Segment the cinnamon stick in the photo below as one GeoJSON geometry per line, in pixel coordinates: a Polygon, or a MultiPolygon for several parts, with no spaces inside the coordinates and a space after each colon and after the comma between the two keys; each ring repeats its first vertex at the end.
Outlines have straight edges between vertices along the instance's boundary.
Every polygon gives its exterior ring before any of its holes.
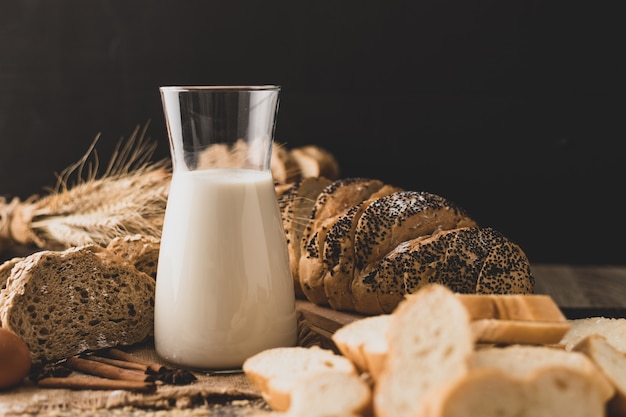
{"type": "Polygon", "coordinates": [[[47,377],[38,381],[38,386],[44,388],[56,388],[78,390],[84,389],[105,390],[127,390],[143,392],[153,392],[156,388],[155,383],[133,380],[118,380],[95,377],[47,377]]]}
{"type": "Polygon", "coordinates": [[[87,374],[117,380],[135,381],[146,382],[146,374],[137,370],[127,369],[91,360],[75,357],[70,357],[65,361],[65,366],[73,370],[87,374]]]}
{"type": "Polygon", "coordinates": [[[148,365],[144,365],[139,363],[116,359],[94,355],[89,355],[82,357],[85,359],[99,362],[114,366],[121,368],[130,369],[140,371],[145,373],[148,369],[148,365]]]}
{"type": "Polygon", "coordinates": [[[129,362],[133,362],[147,366],[149,371],[155,373],[159,373],[165,371],[166,367],[160,364],[152,362],[143,358],[134,355],[115,348],[110,348],[106,351],[108,356],[112,358],[129,362]]]}

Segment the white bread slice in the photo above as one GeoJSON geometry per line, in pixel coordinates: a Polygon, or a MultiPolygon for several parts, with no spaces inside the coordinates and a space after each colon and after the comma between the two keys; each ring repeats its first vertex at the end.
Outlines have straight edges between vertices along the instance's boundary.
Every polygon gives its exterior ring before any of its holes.
{"type": "Polygon", "coordinates": [[[498,369],[483,369],[472,371],[467,377],[459,379],[445,389],[445,393],[440,396],[444,400],[429,404],[431,408],[422,416],[433,417],[550,417],[560,416],[575,417],[605,417],[606,400],[593,381],[576,370],[558,367],[550,370],[539,371],[529,380],[515,378],[498,369]]]}
{"type": "Polygon", "coordinates": [[[626,416],[626,354],[620,352],[609,343],[603,335],[593,334],[586,337],[574,346],[572,350],[581,352],[588,356],[599,368],[615,388],[615,395],[611,400],[609,405],[612,415],[626,416]]]}
{"type": "Polygon", "coordinates": [[[517,320],[527,321],[560,322],[565,322],[567,319],[551,296],[540,294],[457,294],[467,309],[470,315],[473,320],[482,319],[517,320]]]}
{"type": "Polygon", "coordinates": [[[608,381],[585,355],[545,346],[511,346],[503,348],[493,347],[475,351],[470,360],[470,370],[466,377],[453,382],[429,400],[429,417],[458,417],[465,416],[500,417],[597,416],[603,416],[607,401],[613,395],[614,389],[608,381]]]}
{"type": "Polygon", "coordinates": [[[293,388],[291,396],[291,403],[289,409],[283,416],[287,417],[360,417],[371,413],[371,387],[365,380],[355,374],[338,372],[323,372],[305,377],[297,381],[293,388]]]}
{"type": "MultiPolygon", "coordinates": [[[[470,316],[470,322],[476,343],[523,344],[556,344],[571,326],[551,297],[543,295],[483,295],[454,293],[466,308],[470,316]]],[[[337,330],[331,338],[342,354],[352,360],[360,371],[370,373],[373,379],[377,380],[387,353],[388,345],[385,335],[391,319],[391,313],[372,316],[368,316],[345,325],[337,330]]]]}
{"type": "Polygon", "coordinates": [[[547,345],[556,344],[561,340],[571,327],[570,323],[565,322],[524,321],[514,320],[482,319],[471,321],[471,328],[478,343],[515,344],[547,345]]]}
{"type": "Polygon", "coordinates": [[[468,367],[467,363],[475,345],[469,323],[470,319],[466,309],[452,291],[439,284],[430,284],[409,295],[401,302],[393,313],[387,333],[389,352],[380,375],[374,389],[374,411],[377,417],[407,417],[420,415],[426,399],[441,387],[466,374],[468,367]]]}
{"type": "Polygon", "coordinates": [[[591,360],[585,355],[579,352],[569,352],[562,349],[549,346],[513,345],[504,347],[489,347],[473,351],[469,361],[470,369],[492,368],[499,369],[516,378],[528,378],[533,376],[536,371],[543,369],[550,369],[555,366],[579,371],[595,381],[607,398],[612,394],[612,389],[608,383],[591,360]]]}
{"type": "Polygon", "coordinates": [[[370,374],[373,380],[377,380],[382,370],[383,364],[388,352],[388,344],[386,336],[387,330],[391,321],[391,315],[378,315],[374,316],[369,316],[345,325],[337,330],[332,336],[332,340],[343,355],[352,360],[355,365],[360,372],[366,372],[370,374]]]}
{"type": "Polygon", "coordinates": [[[622,353],[626,353],[626,318],[589,317],[591,318],[586,318],[571,320],[571,327],[558,344],[567,350],[571,350],[577,344],[589,335],[596,334],[604,336],[609,344],[622,353]]]}
{"type": "Polygon", "coordinates": [[[7,281],[6,287],[0,294],[0,326],[8,329],[19,335],[29,348],[35,365],[69,357],[87,351],[141,342],[153,332],[155,280],[105,249],[94,245],[89,245],[60,251],[42,251],[26,257],[15,265],[7,281]]]}
{"type": "Polygon", "coordinates": [[[337,354],[330,350],[314,346],[309,348],[301,347],[282,347],[265,350],[247,359],[243,365],[243,370],[250,383],[259,390],[266,403],[275,411],[285,411],[290,408],[292,392],[298,381],[306,377],[322,373],[333,372],[357,375],[357,370],[351,361],[345,357],[337,354]]]}

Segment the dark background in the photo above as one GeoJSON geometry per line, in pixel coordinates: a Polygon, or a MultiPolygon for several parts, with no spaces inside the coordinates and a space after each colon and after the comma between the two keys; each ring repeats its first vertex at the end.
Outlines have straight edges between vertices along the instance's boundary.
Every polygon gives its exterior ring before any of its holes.
{"type": "Polygon", "coordinates": [[[276,140],[290,147],[316,143],[332,152],[341,164],[341,177],[358,176],[376,177],[405,188],[439,194],[466,208],[480,223],[494,227],[522,246],[532,262],[564,262],[582,264],[626,264],[623,195],[625,122],[623,53],[624,41],[622,15],[604,2],[562,1],[389,0],[335,1],[228,1],[31,0],[0,2],[0,196],[26,198],[33,194],[42,194],[57,181],[54,174],[79,159],[99,133],[99,158],[107,162],[112,148],[138,126],[148,126],[147,135],[159,144],[154,159],[170,157],[158,87],[162,85],[279,84],[282,88],[276,140]]]}

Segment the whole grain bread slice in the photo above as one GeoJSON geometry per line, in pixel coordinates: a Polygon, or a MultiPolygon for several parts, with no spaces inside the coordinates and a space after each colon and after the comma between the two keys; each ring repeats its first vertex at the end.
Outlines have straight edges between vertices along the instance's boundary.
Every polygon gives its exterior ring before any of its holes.
{"type": "Polygon", "coordinates": [[[153,332],[155,280],[117,256],[98,246],[89,245],[60,251],[42,251],[31,255],[18,262],[13,268],[5,289],[0,294],[0,325],[19,335],[29,348],[35,365],[63,359],[87,351],[122,345],[130,345],[143,341],[153,332]]]}
{"type": "Polygon", "coordinates": [[[2,264],[0,266],[0,291],[6,287],[6,283],[10,275],[13,268],[19,261],[24,259],[19,257],[14,257],[14,258],[7,260],[2,264]]]}
{"type": "Polygon", "coordinates": [[[158,239],[138,234],[133,235],[121,236],[114,239],[107,245],[106,249],[112,253],[122,258],[129,263],[133,265],[140,271],[145,273],[155,279],[157,270],[160,245],[160,240],[158,239]]]}

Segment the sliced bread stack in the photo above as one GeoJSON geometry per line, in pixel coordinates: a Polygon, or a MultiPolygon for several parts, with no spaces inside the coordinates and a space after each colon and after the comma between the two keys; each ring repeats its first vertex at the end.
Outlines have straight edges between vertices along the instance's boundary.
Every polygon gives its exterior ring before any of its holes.
{"type": "Polygon", "coordinates": [[[534,281],[528,260],[522,249],[499,232],[489,227],[482,227],[462,208],[441,196],[426,192],[408,191],[373,178],[349,177],[335,180],[321,188],[303,187],[297,182],[292,188],[277,187],[279,204],[283,209],[283,223],[290,247],[290,258],[296,295],[318,305],[329,306],[336,310],[352,311],[369,315],[391,313],[406,294],[414,292],[428,283],[441,283],[456,292],[475,294],[528,294],[534,292],[534,281]],[[306,203],[297,205],[297,211],[291,209],[300,195],[306,203]]]}
{"type": "MultiPolygon", "coordinates": [[[[574,330],[550,297],[539,295],[499,295],[477,296],[454,293],[442,284],[430,284],[407,296],[392,313],[368,317],[351,323],[334,332],[333,340],[343,356],[352,362],[361,379],[370,382],[371,407],[362,408],[362,402],[369,397],[346,380],[347,376],[329,373],[322,377],[302,365],[307,360],[300,360],[297,365],[286,355],[275,355],[264,372],[270,381],[277,373],[288,374],[292,384],[288,394],[292,401],[281,409],[279,414],[298,416],[310,415],[397,417],[412,416],[437,417],[525,417],[565,415],[570,416],[624,416],[624,392],[626,372],[626,356],[597,334],[607,329],[601,325],[589,332],[571,349],[564,349],[560,343],[553,343],[564,322],[568,324],[568,332],[574,330]],[[471,325],[482,320],[501,321],[502,326],[512,322],[528,324],[526,331],[536,335],[526,338],[531,343],[519,342],[517,336],[507,340],[503,332],[499,343],[481,343],[482,334],[471,325]],[[328,402],[342,402],[342,413],[328,411],[328,402]],[[554,330],[545,332],[545,326],[533,327],[532,323],[554,323],[554,330]],[[313,383],[318,377],[326,396],[313,383]]],[[[316,349],[309,355],[299,347],[299,355],[317,357],[316,349]]],[[[268,384],[256,384],[263,393],[268,384]]],[[[621,322],[622,335],[626,330],[626,324],[621,322]]],[[[568,333],[561,339],[568,340],[568,333]]]]}

